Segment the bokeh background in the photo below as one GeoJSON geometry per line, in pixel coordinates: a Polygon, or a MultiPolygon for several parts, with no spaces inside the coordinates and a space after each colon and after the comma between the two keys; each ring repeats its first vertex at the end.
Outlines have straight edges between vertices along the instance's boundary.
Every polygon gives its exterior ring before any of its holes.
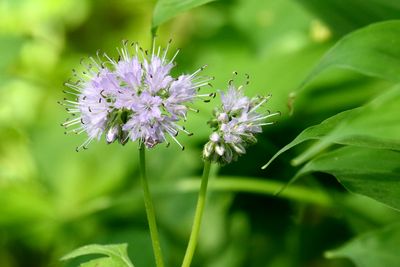
{"type": "MultiPolygon", "coordinates": [[[[390,83],[346,71],[331,71],[314,82],[297,97],[293,116],[289,116],[289,95],[302,81],[324,53],[344,34],[382,18],[400,18],[398,12],[378,9],[355,11],[341,9],[345,1],[298,0],[220,0],[185,12],[159,27],[157,42],[163,46],[172,37],[172,51],[181,48],[177,61],[176,73],[194,71],[204,64],[209,64],[204,74],[215,76],[214,89],[225,89],[233,71],[238,71],[237,83],[245,82],[244,74],[248,73],[252,79],[246,90],[248,95],[273,93],[268,108],[282,113],[275,125],[266,127],[257,144],[249,149],[247,154],[231,165],[213,169],[213,176],[199,244],[193,266],[221,267],[300,266],[316,267],[353,266],[349,260],[325,260],[323,252],[337,247],[358,234],[399,219],[399,214],[374,201],[347,193],[334,177],[323,174],[315,174],[296,183],[279,196],[274,196],[274,192],[286,183],[297,170],[289,162],[304,146],[284,154],[266,170],[260,169],[279,149],[291,141],[301,130],[345,109],[356,107],[370,99],[390,83]],[[250,187],[240,183],[246,180],[261,182],[250,187]]],[[[150,28],[155,1],[141,0],[0,0],[0,267],[14,267],[77,266],[81,260],[61,262],[60,257],[77,247],[93,243],[129,243],[129,254],[136,267],[154,266],[150,241],[138,176],[138,145],[130,142],[124,147],[93,142],[87,151],[75,152],[75,147],[85,141],[85,136],[65,135],[61,125],[68,113],[56,103],[63,98],[63,84],[71,75],[71,68],[79,69],[80,58],[94,55],[98,49],[114,56],[123,39],[138,41],[144,47],[151,47],[150,28]]],[[[167,266],[180,266],[189,234],[202,167],[201,150],[210,132],[206,123],[213,107],[219,103],[218,97],[210,103],[196,104],[201,113],[189,115],[187,126],[196,135],[179,139],[187,147],[183,153],[175,144],[167,148],[161,145],[148,152],[148,168],[167,266]]]]}

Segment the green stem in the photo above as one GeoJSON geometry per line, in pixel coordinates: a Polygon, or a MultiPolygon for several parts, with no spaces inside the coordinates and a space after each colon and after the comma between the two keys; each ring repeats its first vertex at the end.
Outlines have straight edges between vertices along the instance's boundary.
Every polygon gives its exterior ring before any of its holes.
{"type": "Polygon", "coordinates": [[[147,178],[145,166],[145,149],[142,143],[139,149],[140,172],[141,182],[143,191],[144,201],[150,233],[152,242],[153,250],[157,267],[164,267],[163,259],[161,249],[158,232],[153,204],[149,188],[147,178]]]}
{"type": "Polygon", "coordinates": [[[182,265],[182,267],[189,267],[191,263],[195,250],[200,230],[201,222],[205,204],[206,198],[207,188],[210,170],[211,162],[206,160],[204,163],[204,167],[198,199],[195,213],[194,220],[188,245],[184,258],[182,265]]]}
{"type": "Polygon", "coordinates": [[[151,32],[152,42],[157,35],[157,33],[158,27],[152,27],[151,32]]]}

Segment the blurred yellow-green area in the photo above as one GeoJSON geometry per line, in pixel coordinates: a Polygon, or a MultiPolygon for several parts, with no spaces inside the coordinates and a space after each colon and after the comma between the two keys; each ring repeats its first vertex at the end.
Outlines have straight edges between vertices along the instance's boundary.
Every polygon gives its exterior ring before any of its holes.
{"type": "MultiPolygon", "coordinates": [[[[249,148],[247,154],[231,165],[212,168],[212,181],[220,178],[258,180],[265,182],[264,192],[222,184],[217,191],[211,186],[199,243],[193,266],[221,267],[354,266],[344,260],[326,260],[323,255],[324,251],[337,247],[357,234],[381,224],[399,219],[398,214],[375,202],[348,194],[332,176],[322,175],[318,181],[310,179],[288,189],[288,194],[273,196],[274,192],[294,175],[295,170],[289,163],[296,151],[284,155],[265,171],[260,169],[276,151],[292,140],[302,129],[340,111],[360,105],[372,97],[385,82],[348,72],[334,71],[317,80],[310,89],[296,99],[295,116],[289,117],[289,95],[300,83],[323,54],[344,32],[336,32],[297,0],[225,0],[213,2],[183,13],[158,28],[157,43],[164,47],[172,37],[172,50],[181,49],[176,61],[175,73],[190,73],[207,64],[204,74],[214,76],[213,86],[214,90],[224,90],[234,70],[238,72],[237,83],[245,82],[245,73],[250,74],[250,83],[246,90],[246,95],[273,94],[268,106],[271,111],[281,111],[282,115],[275,125],[266,127],[257,144],[249,148]],[[326,188],[341,204],[333,204],[321,188],[326,188]],[[332,90],[338,83],[341,89],[333,95],[332,90]],[[302,186],[309,186],[309,190],[301,191],[302,186]]],[[[87,138],[83,135],[64,135],[64,130],[60,125],[67,117],[67,111],[56,102],[63,99],[64,82],[71,77],[73,68],[80,70],[80,58],[95,55],[98,49],[115,57],[123,39],[137,41],[144,47],[151,47],[150,29],[155,0],[0,0],[0,267],[38,267],[77,266],[82,260],[60,262],[60,258],[75,248],[87,244],[129,243],[129,254],[136,267],[154,266],[154,262],[139,180],[137,144],[131,142],[124,146],[116,144],[107,145],[105,141],[92,142],[88,150],[77,153],[74,149],[87,138]]],[[[214,106],[219,104],[218,97],[210,103],[195,104],[200,113],[190,113],[186,126],[195,136],[179,138],[187,148],[182,152],[176,144],[166,148],[162,145],[148,151],[148,169],[161,236],[162,245],[168,266],[179,266],[188,240],[202,167],[201,152],[210,132],[207,122],[214,106]]]]}

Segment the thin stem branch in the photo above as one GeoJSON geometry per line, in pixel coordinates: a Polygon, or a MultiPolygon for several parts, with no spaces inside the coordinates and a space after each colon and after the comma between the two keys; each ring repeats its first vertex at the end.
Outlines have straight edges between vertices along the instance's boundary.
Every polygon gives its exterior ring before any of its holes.
{"type": "Polygon", "coordinates": [[[154,209],[152,199],[149,188],[148,184],[146,171],[145,164],[145,148],[143,144],[141,144],[139,150],[140,172],[141,182],[143,191],[144,201],[150,233],[152,242],[153,250],[157,267],[164,267],[164,265],[161,248],[159,238],[156,221],[154,209]]]}
{"type": "Polygon", "coordinates": [[[206,198],[207,188],[210,170],[211,162],[206,160],[204,163],[204,167],[198,199],[195,213],[194,220],[188,245],[184,258],[182,265],[182,267],[189,267],[192,261],[195,250],[197,243],[200,230],[201,222],[205,204],[206,198]]]}
{"type": "MultiPolygon", "coordinates": [[[[336,192],[337,198],[332,198],[329,192],[315,189],[300,185],[292,185],[288,187],[277,197],[275,193],[285,185],[285,183],[271,179],[261,179],[257,177],[245,176],[218,176],[218,179],[211,180],[207,188],[213,192],[223,193],[228,192],[235,193],[242,192],[267,196],[273,196],[278,199],[284,199],[300,203],[307,203],[329,208],[335,207],[335,203],[341,200],[345,194],[336,192]]],[[[64,219],[68,221],[84,216],[120,205],[125,205],[132,202],[132,194],[136,197],[135,201],[140,201],[138,189],[136,188],[126,194],[122,195],[115,199],[111,198],[100,198],[92,201],[75,213],[68,214],[70,215],[64,219]]],[[[156,197],[161,195],[178,194],[190,194],[198,191],[200,181],[198,176],[194,176],[174,181],[170,181],[158,184],[153,187],[153,193],[156,197]]]]}

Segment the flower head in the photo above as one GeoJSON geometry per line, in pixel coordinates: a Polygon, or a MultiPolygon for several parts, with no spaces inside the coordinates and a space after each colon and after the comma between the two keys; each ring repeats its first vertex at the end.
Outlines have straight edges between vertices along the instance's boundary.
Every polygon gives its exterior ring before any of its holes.
{"type": "Polygon", "coordinates": [[[242,86],[236,88],[230,80],[227,92],[220,92],[222,105],[213,112],[214,118],[209,123],[214,132],[210,135],[209,140],[206,144],[203,151],[203,158],[215,162],[226,164],[237,159],[241,155],[246,153],[246,147],[251,144],[257,141],[254,135],[262,132],[262,126],[273,124],[273,122],[268,122],[267,119],[281,113],[271,113],[268,111],[262,112],[258,110],[269,100],[270,96],[263,97],[259,96],[251,98],[244,96],[242,86]]]}
{"type": "Polygon", "coordinates": [[[95,139],[99,140],[104,134],[107,142],[112,143],[117,140],[124,145],[128,140],[138,141],[150,148],[165,141],[169,145],[169,139],[174,140],[183,149],[176,137],[180,131],[191,135],[179,122],[186,119],[187,113],[190,109],[189,104],[198,99],[212,96],[212,94],[202,95],[198,93],[199,88],[208,84],[212,78],[197,75],[205,68],[203,67],[192,74],[183,74],[176,78],[171,75],[171,69],[175,66],[174,60],[178,52],[171,59],[167,59],[169,44],[166,49],[161,51],[161,47],[154,49],[150,55],[135,43],[129,46],[125,41],[123,47],[118,50],[120,56],[118,61],[106,55],[104,61],[98,56],[97,60],[91,57],[88,62],[82,60],[82,64],[86,69],[81,75],[73,74],[78,79],[74,82],[67,82],[66,86],[72,90],[65,92],[75,96],[75,100],[64,99],[61,103],[73,117],[61,125],[67,128],[74,126],[77,128],[66,132],[82,133],[86,132],[89,138],[76,149],[86,148],[91,141],[95,139]]]}

